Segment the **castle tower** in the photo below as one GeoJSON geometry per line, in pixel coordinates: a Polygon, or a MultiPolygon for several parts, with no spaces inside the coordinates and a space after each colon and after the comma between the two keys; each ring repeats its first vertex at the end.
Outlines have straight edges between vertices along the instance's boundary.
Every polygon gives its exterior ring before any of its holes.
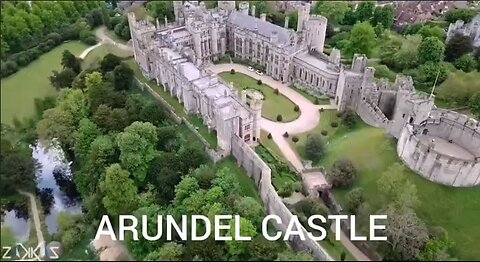
{"type": "Polygon", "coordinates": [[[181,23],[184,18],[182,12],[182,5],[183,7],[182,1],[173,1],[173,6],[174,10],[175,20],[177,23],[181,23]]]}
{"type": "Polygon", "coordinates": [[[266,13],[262,13],[261,15],[260,13],[260,18],[262,21],[266,21],[266,13]]]}
{"type": "Polygon", "coordinates": [[[219,8],[224,10],[231,11],[235,10],[235,1],[218,1],[218,6],[219,8]]]}
{"type": "Polygon", "coordinates": [[[255,115],[255,119],[257,119],[253,122],[256,123],[252,130],[253,134],[253,136],[257,141],[259,137],[260,139],[260,126],[261,114],[263,102],[262,98],[254,96],[250,101],[250,108],[254,111],[255,115]]]}
{"type": "Polygon", "coordinates": [[[246,104],[247,102],[247,92],[245,89],[241,91],[241,99],[242,103],[246,104]]]}
{"type": "Polygon", "coordinates": [[[310,4],[308,3],[303,3],[298,9],[298,19],[297,28],[297,32],[301,32],[304,28],[304,23],[309,20],[308,19],[310,14],[310,4]]]}
{"type": "Polygon", "coordinates": [[[307,36],[306,39],[306,43],[310,50],[314,50],[319,53],[323,53],[324,43],[326,34],[327,22],[327,18],[319,15],[312,15],[309,20],[305,22],[305,27],[307,36]]]}
{"type": "Polygon", "coordinates": [[[254,4],[251,9],[251,16],[254,17],[256,16],[256,8],[254,4]]]}
{"type": "Polygon", "coordinates": [[[365,55],[361,54],[354,54],[354,56],[352,62],[351,70],[359,73],[363,72],[366,66],[367,62],[367,58],[365,55]]]}
{"type": "Polygon", "coordinates": [[[330,54],[329,59],[330,62],[338,66],[340,64],[341,56],[340,50],[336,48],[333,48],[330,54]]]}
{"type": "Polygon", "coordinates": [[[284,28],[287,28],[288,30],[289,22],[289,16],[285,16],[284,28]]]}
{"type": "Polygon", "coordinates": [[[242,1],[239,5],[239,10],[242,14],[247,15],[248,15],[249,11],[249,3],[245,1],[243,3],[242,1]]]}

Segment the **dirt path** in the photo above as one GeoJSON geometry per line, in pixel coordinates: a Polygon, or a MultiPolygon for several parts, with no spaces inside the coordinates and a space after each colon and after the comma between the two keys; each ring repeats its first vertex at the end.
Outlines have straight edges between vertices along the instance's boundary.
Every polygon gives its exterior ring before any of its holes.
{"type": "Polygon", "coordinates": [[[95,33],[96,37],[100,39],[102,44],[112,44],[117,47],[125,51],[129,51],[133,52],[133,47],[127,44],[127,45],[117,42],[110,38],[106,32],[107,28],[105,26],[101,26],[95,30],[95,33]]]}

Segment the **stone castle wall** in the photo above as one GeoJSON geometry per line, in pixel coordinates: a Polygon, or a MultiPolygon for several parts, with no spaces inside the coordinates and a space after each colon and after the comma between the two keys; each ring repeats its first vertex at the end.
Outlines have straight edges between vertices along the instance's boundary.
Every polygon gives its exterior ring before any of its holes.
{"type": "MultiPolygon", "coordinates": [[[[419,135],[424,133],[425,130],[432,130],[432,136],[442,138],[448,140],[451,138],[453,143],[460,143],[470,141],[472,147],[480,148],[480,133],[476,132],[477,130],[464,126],[460,126],[458,122],[454,122],[447,120],[438,119],[425,121],[421,126],[407,125],[403,128],[402,132],[397,144],[397,153],[407,166],[422,176],[434,182],[456,187],[464,187],[480,185],[480,153],[474,154],[475,159],[463,159],[440,152],[427,141],[419,139],[419,135]]],[[[460,147],[466,148],[459,144],[460,147]]]]}
{"type": "Polygon", "coordinates": [[[356,110],[356,112],[364,122],[372,126],[379,128],[385,128],[389,125],[390,121],[387,119],[378,106],[369,103],[364,100],[361,100],[358,104],[358,106],[356,110]]]}
{"type": "MultiPolygon", "coordinates": [[[[232,155],[237,159],[237,163],[245,169],[249,177],[253,179],[257,187],[259,193],[264,204],[267,214],[273,214],[279,216],[283,222],[279,224],[273,223],[277,229],[284,233],[286,232],[288,222],[292,219],[293,215],[283,202],[281,197],[277,193],[271,182],[271,170],[265,162],[255,153],[253,149],[238,136],[234,136],[232,139],[232,155]]],[[[299,236],[294,236],[289,239],[293,247],[298,250],[306,250],[312,253],[313,256],[322,261],[335,261],[317,242],[307,237],[307,231],[302,225],[300,229],[306,237],[306,240],[301,240],[299,236]]]]}

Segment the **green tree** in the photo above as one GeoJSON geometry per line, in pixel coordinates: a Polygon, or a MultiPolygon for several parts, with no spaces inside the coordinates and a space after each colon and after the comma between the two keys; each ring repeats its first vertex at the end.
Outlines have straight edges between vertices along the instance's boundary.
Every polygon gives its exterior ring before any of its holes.
{"type": "Polygon", "coordinates": [[[448,78],[437,88],[437,97],[443,100],[451,102],[453,106],[465,106],[469,105],[471,99],[480,89],[480,83],[478,80],[480,76],[480,73],[475,71],[467,73],[460,71],[454,74],[450,74],[448,78]]]}
{"type": "Polygon", "coordinates": [[[384,173],[382,175],[378,181],[378,187],[386,200],[394,205],[398,208],[412,208],[416,207],[419,203],[416,186],[409,181],[406,177],[404,167],[398,163],[393,165],[384,173]]]}
{"type": "Polygon", "coordinates": [[[243,198],[236,199],[234,203],[234,210],[237,212],[235,213],[249,220],[253,223],[258,227],[260,228],[263,217],[264,212],[262,207],[254,198],[250,197],[241,197],[243,198]]]}
{"type": "Polygon", "coordinates": [[[312,134],[307,137],[307,139],[305,151],[307,158],[315,162],[317,162],[324,155],[325,149],[325,142],[321,136],[321,135],[316,134],[312,134]]]}
{"type": "Polygon", "coordinates": [[[70,50],[65,49],[62,54],[62,57],[61,64],[63,67],[63,69],[69,68],[73,70],[76,74],[80,73],[81,69],[81,63],[79,59],[69,51],[70,50]]]}
{"type": "MultiPolygon", "coordinates": [[[[2,153],[0,161],[1,164],[0,169],[0,177],[2,182],[0,185],[0,196],[4,197],[15,194],[17,189],[28,190],[34,190],[36,182],[36,178],[35,174],[36,170],[36,166],[34,160],[31,156],[22,154],[14,151],[8,154],[2,153]]],[[[3,138],[2,139],[2,150],[6,149],[3,147],[5,146],[3,138]]]]}
{"type": "Polygon", "coordinates": [[[451,23],[455,23],[457,20],[461,20],[465,22],[465,23],[469,23],[477,13],[477,11],[473,9],[463,8],[461,9],[452,9],[445,13],[445,20],[451,23]]]}
{"type": "Polygon", "coordinates": [[[326,177],[330,184],[332,184],[332,187],[340,187],[340,188],[349,186],[353,183],[357,176],[357,171],[350,159],[341,159],[336,161],[335,162],[331,170],[327,173],[326,177]]]}
{"type": "Polygon", "coordinates": [[[72,145],[74,141],[73,140],[73,135],[76,129],[75,122],[73,117],[71,113],[57,108],[48,109],[43,112],[42,120],[37,123],[37,131],[39,138],[48,141],[54,138],[57,138],[59,142],[65,145],[72,145]]]}
{"type": "Polygon", "coordinates": [[[157,144],[157,149],[161,151],[169,152],[173,152],[177,150],[180,145],[180,144],[177,140],[178,138],[177,131],[174,126],[162,126],[157,129],[157,135],[158,139],[157,144]]]}
{"type": "Polygon", "coordinates": [[[358,210],[360,206],[364,201],[363,190],[362,188],[355,188],[351,190],[345,195],[345,209],[349,214],[353,214],[354,215],[358,214],[358,210]]]}
{"type": "MultiPolygon", "coordinates": [[[[233,241],[226,242],[228,247],[229,254],[235,257],[240,257],[246,254],[248,250],[248,242],[244,241],[236,241],[235,236],[235,231],[236,233],[235,227],[239,225],[234,224],[238,221],[232,219],[230,222],[230,226],[229,235],[233,241]]],[[[248,219],[241,217],[239,223],[240,221],[240,236],[248,236],[254,238],[257,234],[256,229],[252,222],[248,219]]]]}
{"type": "Polygon", "coordinates": [[[171,1],[152,1],[154,2],[149,2],[147,5],[147,9],[149,13],[154,19],[158,19],[162,24],[163,21],[166,16],[169,21],[173,21],[175,17],[174,15],[173,4],[171,1]]]}
{"type": "Polygon", "coordinates": [[[287,250],[289,251],[284,251],[280,253],[278,253],[278,256],[276,260],[274,261],[315,261],[315,258],[309,253],[303,251],[298,253],[294,253],[293,251],[287,250]]]}
{"type": "Polygon", "coordinates": [[[121,62],[121,58],[113,54],[109,53],[110,54],[105,55],[100,63],[100,68],[103,74],[104,74],[115,69],[121,62]]]}
{"type": "Polygon", "coordinates": [[[351,9],[351,8],[347,2],[333,1],[317,1],[314,7],[313,13],[324,16],[327,18],[329,23],[337,24],[341,24],[342,23],[345,16],[345,13],[351,9]]]}
{"type": "Polygon", "coordinates": [[[418,65],[418,48],[422,41],[422,37],[418,35],[408,35],[402,42],[400,49],[392,56],[393,60],[394,68],[401,70],[413,68],[418,65]]]}
{"type": "Polygon", "coordinates": [[[374,13],[375,6],[374,2],[370,1],[362,1],[358,6],[358,7],[355,12],[355,16],[357,20],[361,22],[368,21],[371,19],[374,13]]]}
{"type": "Polygon", "coordinates": [[[173,242],[170,242],[166,243],[157,251],[150,253],[145,257],[145,261],[182,261],[182,256],[184,252],[184,248],[183,245],[173,242]]]}
{"type": "Polygon", "coordinates": [[[470,106],[469,104],[470,110],[477,118],[478,119],[480,119],[480,90],[479,90],[471,97],[470,102],[470,106]]]}
{"type": "Polygon", "coordinates": [[[139,122],[135,122],[125,128],[124,132],[118,134],[116,140],[118,146],[120,150],[120,159],[122,166],[131,172],[138,182],[143,182],[146,176],[149,164],[157,155],[155,148],[157,140],[156,128],[151,123],[139,122]]]}
{"type": "Polygon", "coordinates": [[[421,252],[418,257],[420,261],[448,261],[452,260],[448,252],[449,249],[453,247],[454,243],[448,240],[430,239],[426,244],[422,251],[421,252]]]}
{"type": "Polygon", "coordinates": [[[196,168],[203,164],[207,163],[208,159],[208,157],[203,149],[198,147],[192,146],[182,146],[179,151],[178,153],[180,161],[182,165],[180,169],[183,173],[187,173],[191,170],[196,168]]]}
{"type": "Polygon", "coordinates": [[[71,87],[74,80],[77,75],[75,71],[70,68],[67,68],[60,72],[59,72],[55,70],[51,73],[53,73],[49,78],[50,82],[57,90],[65,88],[71,87]]]}
{"type": "Polygon", "coordinates": [[[255,237],[248,244],[248,249],[247,247],[248,255],[249,259],[253,261],[273,261],[277,259],[279,253],[283,248],[282,244],[276,241],[270,241],[266,239],[263,235],[260,234],[255,237]]]}
{"type": "Polygon", "coordinates": [[[465,54],[463,55],[455,61],[455,67],[465,72],[470,72],[474,70],[475,70],[477,64],[472,54],[465,54]]]}
{"type": "Polygon", "coordinates": [[[418,32],[423,38],[431,37],[435,37],[444,42],[446,37],[446,33],[445,32],[441,27],[433,25],[423,25],[418,32]]]}
{"type": "Polygon", "coordinates": [[[463,55],[472,52],[473,48],[471,39],[467,36],[465,36],[462,34],[456,34],[451,37],[451,38],[447,43],[445,49],[445,59],[448,61],[454,61],[461,57],[463,55]]]}
{"type": "Polygon", "coordinates": [[[105,196],[102,201],[107,211],[110,215],[115,216],[122,214],[128,214],[135,210],[138,201],[137,190],[132,179],[129,178],[130,174],[128,171],[122,169],[119,164],[113,164],[106,169],[105,181],[100,182],[100,187],[105,196]]]}
{"type": "Polygon", "coordinates": [[[372,26],[367,22],[361,22],[363,23],[358,23],[353,26],[348,42],[346,49],[347,53],[351,55],[358,53],[359,54],[364,54],[370,56],[372,50],[376,44],[376,35],[374,30],[372,26]]]}
{"type": "Polygon", "coordinates": [[[443,61],[444,56],[445,46],[442,41],[435,37],[428,37],[423,39],[418,48],[419,63],[423,64],[427,62],[439,63],[439,62],[443,61]]]}
{"type": "Polygon", "coordinates": [[[128,90],[131,86],[133,81],[134,73],[127,63],[123,62],[120,65],[116,66],[114,70],[113,69],[114,75],[114,88],[117,90],[128,90]]]}
{"type": "Polygon", "coordinates": [[[386,6],[377,6],[374,11],[372,19],[371,18],[372,25],[376,26],[377,25],[382,23],[383,27],[388,29],[391,28],[394,22],[394,16],[395,14],[393,6],[389,5],[384,5],[386,6]]]}
{"type": "Polygon", "coordinates": [[[87,118],[85,118],[80,121],[78,129],[75,133],[75,137],[74,150],[76,157],[81,160],[85,160],[89,152],[91,144],[97,137],[101,135],[101,132],[97,125],[87,118]]]}

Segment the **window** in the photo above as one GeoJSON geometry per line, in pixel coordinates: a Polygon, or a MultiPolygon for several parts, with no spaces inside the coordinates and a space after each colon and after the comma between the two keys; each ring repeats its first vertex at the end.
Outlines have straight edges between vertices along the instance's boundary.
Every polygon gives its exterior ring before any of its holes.
{"type": "Polygon", "coordinates": [[[250,129],[250,125],[246,125],[245,127],[245,131],[251,130],[250,129]]]}
{"type": "Polygon", "coordinates": [[[250,134],[246,134],[248,135],[245,135],[244,140],[246,142],[250,141],[250,134]]]}

